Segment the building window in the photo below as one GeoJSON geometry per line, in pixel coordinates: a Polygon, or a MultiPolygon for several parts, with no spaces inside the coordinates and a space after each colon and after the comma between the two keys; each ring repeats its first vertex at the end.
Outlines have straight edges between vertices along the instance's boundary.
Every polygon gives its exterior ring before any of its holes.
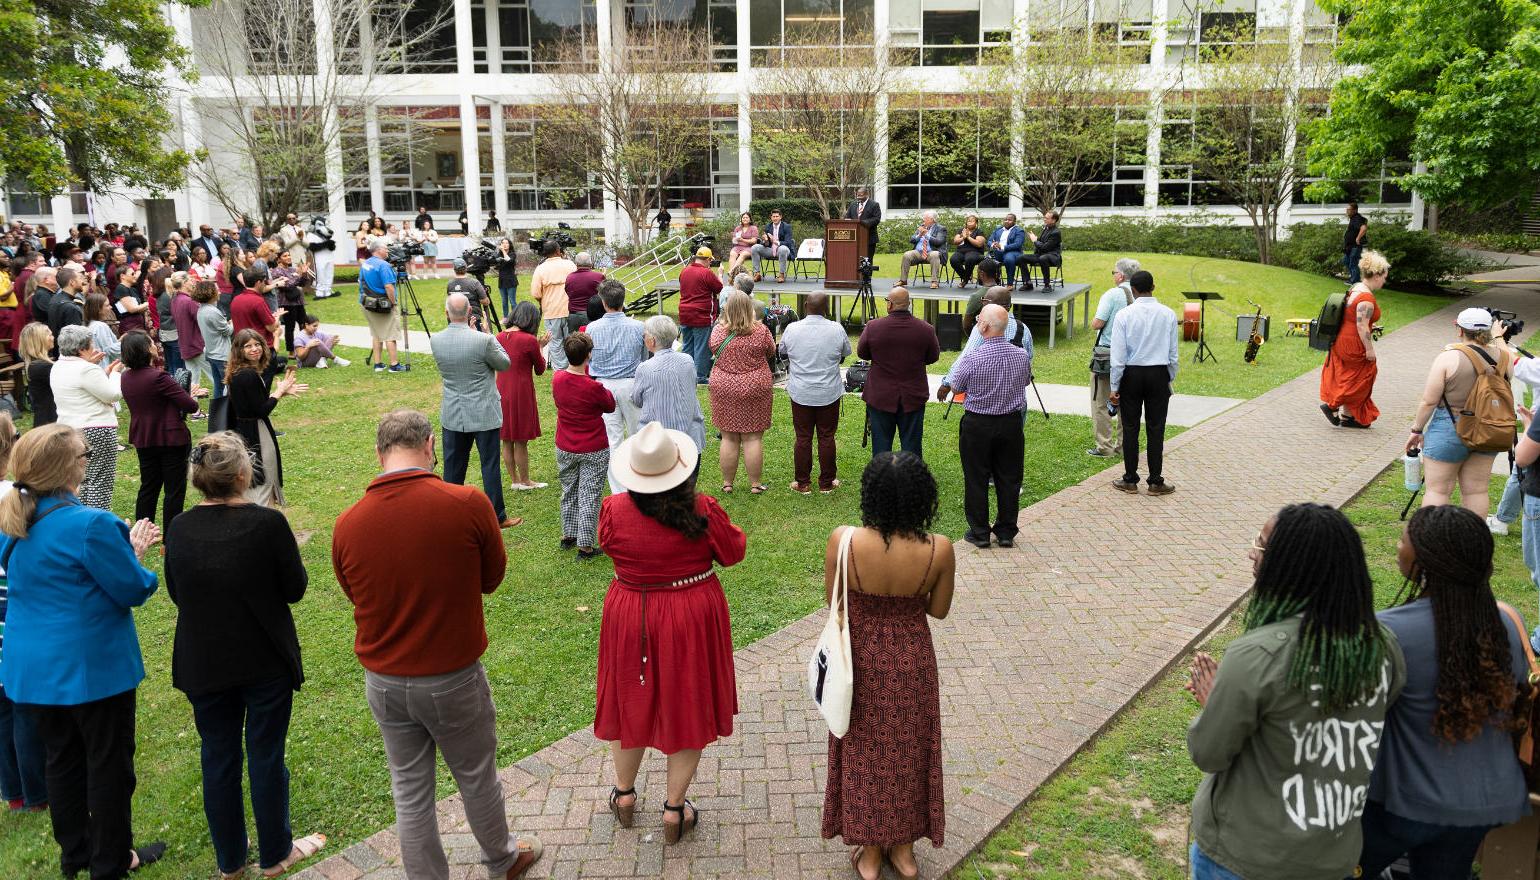
{"type": "Polygon", "coordinates": [[[651,44],[646,42],[649,32],[656,27],[697,29],[709,34],[713,65],[717,70],[730,71],[737,69],[737,45],[738,39],[736,9],[730,0],[626,0],[625,11],[627,29],[631,43],[628,48],[632,52],[649,48],[651,44]]]}
{"type": "Polygon", "coordinates": [[[1010,157],[1007,110],[979,106],[972,96],[930,95],[923,97],[924,105],[890,109],[888,128],[888,202],[893,209],[931,208],[964,210],[1002,208],[1008,204],[1004,168],[1010,157]]]}
{"type": "Polygon", "coordinates": [[[742,0],[750,4],[750,39],[752,63],[756,66],[775,66],[781,64],[783,56],[795,59],[795,50],[802,47],[820,49],[835,48],[870,49],[873,45],[873,0],[742,0]]]}
{"type": "Polygon", "coordinates": [[[1008,44],[1010,40],[1012,5],[1011,0],[892,0],[890,8],[890,63],[896,66],[950,66],[979,64],[985,50],[1008,44]]]}

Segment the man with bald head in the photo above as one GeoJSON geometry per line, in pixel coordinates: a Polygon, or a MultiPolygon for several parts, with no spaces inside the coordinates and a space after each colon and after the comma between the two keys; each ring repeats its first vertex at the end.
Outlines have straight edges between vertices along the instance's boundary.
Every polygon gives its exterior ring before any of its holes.
{"type": "Polygon", "coordinates": [[[464,485],[468,467],[471,445],[475,445],[480,462],[484,490],[503,529],[518,525],[521,520],[507,518],[502,493],[499,438],[502,415],[499,395],[495,383],[495,373],[509,369],[511,362],[506,352],[493,336],[469,327],[470,303],[465,294],[456,292],[446,298],[445,306],[448,328],[432,337],[431,350],[442,378],[441,424],[445,482],[464,485]]]}
{"type": "Polygon", "coordinates": [[[1000,547],[1011,548],[1018,531],[1019,498],[1023,474],[1025,389],[1031,374],[1031,357],[1027,350],[1013,345],[1005,336],[1010,317],[1005,307],[991,302],[983,307],[976,322],[983,342],[960,357],[951,375],[952,389],[967,394],[959,430],[959,449],[965,488],[964,506],[968,527],[964,540],[982,549],[990,548],[992,532],[1000,547]],[[991,479],[995,488],[997,512],[992,525],[989,516],[989,487],[991,479]]]}
{"type": "Polygon", "coordinates": [[[828,298],[824,292],[814,292],[805,298],[805,316],[785,329],[779,350],[788,363],[787,391],[791,404],[794,433],[794,480],[790,488],[800,494],[811,494],[812,443],[815,432],[818,438],[819,477],[817,488],[826,495],[838,486],[835,441],[844,389],[840,366],[852,352],[847,333],[841,325],[826,318],[828,298]]]}
{"type": "Polygon", "coordinates": [[[895,430],[902,450],[922,456],[924,408],[930,393],[925,367],[939,360],[940,349],[934,327],[910,314],[910,295],[903,286],[894,286],[885,299],[888,315],[870,322],[864,327],[857,346],[858,357],[871,363],[863,394],[871,430],[873,455],[891,451],[895,430]]]}

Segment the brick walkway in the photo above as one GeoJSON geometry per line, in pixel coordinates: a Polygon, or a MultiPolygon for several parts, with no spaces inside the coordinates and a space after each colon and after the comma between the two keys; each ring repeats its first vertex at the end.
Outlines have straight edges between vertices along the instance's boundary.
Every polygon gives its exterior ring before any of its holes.
{"type": "MultiPolygon", "coordinates": [[[[1168,444],[1166,473],[1179,490],[1169,498],[1129,497],[1108,487],[1113,471],[1095,476],[1022,511],[1022,540],[1015,549],[983,551],[959,544],[958,591],[950,618],[932,625],[941,669],[948,822],[946,848],[917,847],[924,877],[943,876],[1000,825],[1029,795],[1209,631],[1242,597],[1250,581],[1245,549],[1265,518],[1285,503],[1307,500],[1343,505],[1398,455],[1430,359],[1452,333],[1453,305],[1382,339],[1376,399],[1385,414],[1373,431],[1332,429],[1317,411],[1318,373],[1313,372],[1188,430],[1168,444]],[[1114,527],[1123,533],[1116,548],[1099,547],[1114,527]]],[[[651,756],[638,783],[642,796],[635,829],[617,829],[604,805],[610,782],[606,747],[584,729],[504,770],[511,825],[540,836],[548,848],[533,877],[849,877],[845,847],[819,838],[827,734],[802,693],[805,663],[822,621],[816,614],[736,653],[741,707],[735,735],[707,750],[691,793],[705,819],[691,841],[664,851],[660,833],[664,762],[651,756]]],[[[304,880],[404,878],[389,829],[299,875],[304,880]]],[[[458,877],[481,878],[477,849],[452,797],[441,804],[441,821],[458,877]]],[[[1481,303],[1516,309],[1527,292],[1506,287],[1482,294],[1481,303]]]]}

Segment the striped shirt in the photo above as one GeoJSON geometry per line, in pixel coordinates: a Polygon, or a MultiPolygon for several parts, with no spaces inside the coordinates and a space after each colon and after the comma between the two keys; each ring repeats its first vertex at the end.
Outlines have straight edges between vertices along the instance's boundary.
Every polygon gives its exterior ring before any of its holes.
{"type": "Polygon", "coordinates": [[[1117,394],[1124,369],[1129,366],[1166,366],[1173,382],[1178,373],[1178,323],[1174,312],[1151,296],[1136,296],[1134,303],[1118,313],[1111,338],[1111,366],[1110,389],[1117,394]]]}
{"type": "Polygon", "coordinates": [[[978,346],[963,355],[954,366],[952,386],[954,391],[966,393],[965,411],[981,415],[1000,415],[1022,411],[1026,405],[1025,390],[1031,374],[1031,357],[1024,348],[1017,348],[1005,336],[985,338],[978,346]]]}
{"type": "Polygon", "coordinates": [[[622,312],[607,312],[601,318],[587,325],[587,332],[593,342],[593,349],[588,366],[589,375],[596,379],[622,379],[635,377],[638,367],[647,355],[644,338],[645,330],[642,322],[626,317],[622,312]]]}
{"type": "Polygon", "coordinates": [[[698,451],[704,449],[704,425],[703,416],[696,390],[696,378],[694,360],[684,353],[665,349],[637,367],[631,402],[640,408],[639,424],[643,425],[655,421],[661,423],[663,427],[685,433],[695,442],[698,451]]]}

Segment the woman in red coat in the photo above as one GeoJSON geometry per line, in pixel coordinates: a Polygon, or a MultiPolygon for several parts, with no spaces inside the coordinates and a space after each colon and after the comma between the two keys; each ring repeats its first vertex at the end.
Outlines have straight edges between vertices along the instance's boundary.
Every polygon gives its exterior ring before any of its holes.
{"type": "Polygon", "coordinates": [[[496,374],[496,385],[501,399],[502,421],[500,432],[502,460],[511,478],[511,487],[516,490],[542,489],[549,484],[532,481],[529,474],[528,441],[542,436],[533,377],[545,373],[546,363],[541,351],[547,339],[542,331],[537,335],[541,322],[539,307],[527,302],[518,304],[505,320],[507,328],[496,337],[511,361],[510,368],[496,374]]]}
{"type": "Polygon", "coordinates": [[[614,562],[615,576],[605,598],[599,641],[595,736],[611,742],[616,779],[608,802],[621,827],[630,827],[638,798],[633,785],[648,747],[667,754],[667,796],[664,807],[665,842],[675,843],[698,823],[699,811],[685,797],[705,745],[731,733],[737,702],[729,610],[713,565],[731,566],[745,558],[746,537],[711,496],[697,494],[694,486],[699,453],[689,436],[652,421],[612,452],[610,478],[629,491],[604,498],[599,521],[599,544],[614,562]]]}

